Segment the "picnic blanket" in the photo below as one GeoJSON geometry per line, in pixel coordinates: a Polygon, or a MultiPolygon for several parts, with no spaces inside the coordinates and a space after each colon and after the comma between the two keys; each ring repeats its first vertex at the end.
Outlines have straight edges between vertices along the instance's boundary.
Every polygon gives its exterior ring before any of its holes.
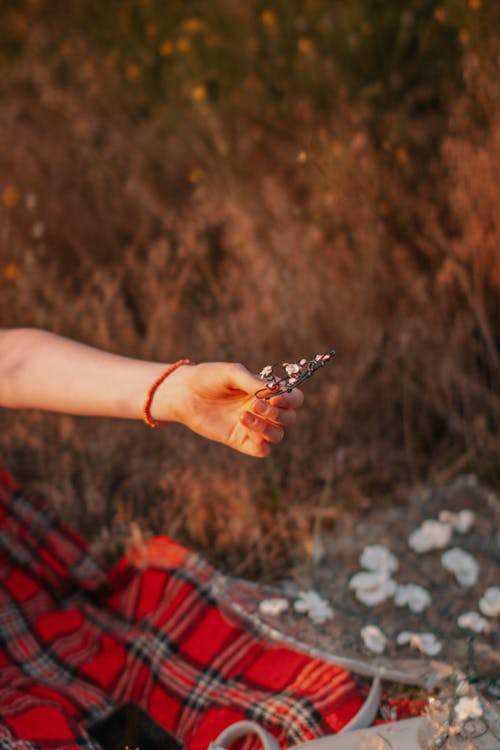
{"type": "Polygon", "coordinates": [[[363,701],[349,673],[339,667],[321,662],[279,643],[261,639],[228,613],[213,594],[209,584],[214,568],[167,537],[158,537],[109,571],[90,553],[88,545],[39,500],[26,494],[6,472],[0,472],[0,748],[96,750],[99,746],[89,733],[89,727],[122,705],[132,701],[184,742],[189,750],[204,750],[223,728],[240,719],[255,719],[285,747],[340,730],[358,711],[363,701]]]}

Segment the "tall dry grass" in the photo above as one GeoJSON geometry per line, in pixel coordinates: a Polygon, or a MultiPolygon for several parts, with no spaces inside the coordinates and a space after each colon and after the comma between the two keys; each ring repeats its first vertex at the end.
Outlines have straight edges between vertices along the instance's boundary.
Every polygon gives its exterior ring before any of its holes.
{"type": "MultiPolygon", "coordinates": [[[[456,471],[471,470],[498,487],[500,288],[500,111],[493,54],[483,60],[471,53],[460,58],[465,84],[444,113],[415,114],[407,99],[382,114],[373,104],[350,99],[341,69],[329,63],[329,81],[339,84],[334,110],[326,111],[306,95],[308,68],[301,68],[303,89],[285,91],[289,119],[251,116],[240,106],[230,109],[227,99],[200,94],[166,119],[162,100],[130,91],[134,70],[124,89],[110,58],[88,50],[84,36],[85,64],[54,72],[43,56],[25,52],[9,66],[1,103],[0,303],[2,326],[38,325],[119,353],[168,361],[181,357],[240,360],[255,371],[271,361],[289,360],[335,347],[338,360],[304,387],[307,399],[296,429],[268,461],[256,462],[200,440],[175,426],[151,433],[143,425],[31,413],[1,413],[0,457],[29,487],[43,492],[64,516],[112,557],[122,547],[133,520],[149,532],[168,532],[244,574],[267,575],[281,572],[303,550],[320,504],[356,508],[389,499],[401,501],[410,484],[444,480],[456,471]],[[385,118],[388,138],[383,143],[375,117],[385,118]]],[[[242,102],[258,103],[261,82],[250,78],[242,102]]],[[[46,20],[38,18],[29,34],[51,35],[46,20]]]]}

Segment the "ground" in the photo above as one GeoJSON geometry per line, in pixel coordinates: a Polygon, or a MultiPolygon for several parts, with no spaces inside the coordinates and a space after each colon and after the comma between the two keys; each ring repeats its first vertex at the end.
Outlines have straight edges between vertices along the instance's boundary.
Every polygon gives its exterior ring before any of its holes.
{"type": "Polygon", "coordinates": [[[270,588],[254,588],[241,582],[231,584],[230,593],[242,606],[268,625],[304,642],[310,646],[344,657],[351,657],[372,666],[381,664],[406,676],[408,682],[424,679],[428,684],[451,667],[454,673],[463,672],[477,685],[484,696],[494,701],[500,696],[500,661],[498,620],[490,619],[488,633],[476,634],[458,627],[457,617],[464,612],[478,611],[478,603],[486,588],[499,585],[499,552],[500,500],[472,476],[463,476],[445,487],[414,491],[405,507],[373,509],[364,515],[344,513],[337,521],[334,530],[321,534],[322,558],[296,568],[288,580],[270,588]],[[357,600],[349,586],[352,575],[361,570],[359,558],[365,546],[373,544],[384,544],[398,559],[399,569],[393,574],[398,583],[418,583],[429,591],[433,603],[422,612],[415,615],[406,607],[396,607],[392,598],[374,607],[366,606],[357,600]],[[475,511],[475,522],[467,533],[454,533],[447,548],[459,547],[471,553],[481,567],[476,585],[463,588],[440,563],[444,549],[418,554],[408,546],[408,536],[424,519],[437,518],[441,510],[459,511],[466,508],[475,511]],[[334,610],[334,618],[322,624],[314,624],[304,615],[299,615],[290,607],[286,613],[265,617],[258,609],[258,601],[265,597],[284,595],[293,603],[300,589],[314,590],[327,600],[334,610]],[[404,630],[433,633],[443,646],[435,657],[428,657],[409,647],[396,645],[396,635],[404,630]],[[384,653],[379,656],[367,650],[360,635],[361,628],[368,624],[378,625],[389,639],[384,653]]]}

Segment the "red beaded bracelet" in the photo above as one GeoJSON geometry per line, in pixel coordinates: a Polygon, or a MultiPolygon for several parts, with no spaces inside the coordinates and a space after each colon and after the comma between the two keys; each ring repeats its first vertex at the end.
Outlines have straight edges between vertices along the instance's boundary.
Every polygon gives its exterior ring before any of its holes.
{"type": "Polygon", "coordinates": [[[157,420],[152,417],[150,410],[155,393],[160,384],[175,370],[180,366],[193,364],[191,360],[187,359],[182,359],[169,366],[152,384],[148,390],[146,400],[143,409],[143,418],[146,424],[153,428],[163,425],[168,424],[168,420],[157,420]]]}

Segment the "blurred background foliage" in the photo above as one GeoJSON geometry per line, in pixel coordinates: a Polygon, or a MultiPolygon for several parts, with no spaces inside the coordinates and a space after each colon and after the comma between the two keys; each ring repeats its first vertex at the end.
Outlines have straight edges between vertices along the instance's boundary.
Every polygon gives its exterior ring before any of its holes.
{"type": "Polygon", "coordinates": [[[459,471],[473,471],[496,488],[499,484],[500,355],[500,5],[492,0],[329,1],[321,0],[230,1],[92,0],[0,0],[0,301],[2,325],[39,325],[121,353],[152,358],[237,359],[258,371],[266,363],[337,348],[337,362],[306,386],[308,400],[298,428],[270,460],[257,464],[172,428],[152,435],[141,426],[34,414],[1,414],[0,454],[22,481],[48,495],[66,516],[106,551],[120,549],[132,519],[151,531],[166,531],[248,574],[278,573],[307,546],[319,506],[364,510],[375,502],[400,502],[415,482],[445,481],[459,471]]]}

